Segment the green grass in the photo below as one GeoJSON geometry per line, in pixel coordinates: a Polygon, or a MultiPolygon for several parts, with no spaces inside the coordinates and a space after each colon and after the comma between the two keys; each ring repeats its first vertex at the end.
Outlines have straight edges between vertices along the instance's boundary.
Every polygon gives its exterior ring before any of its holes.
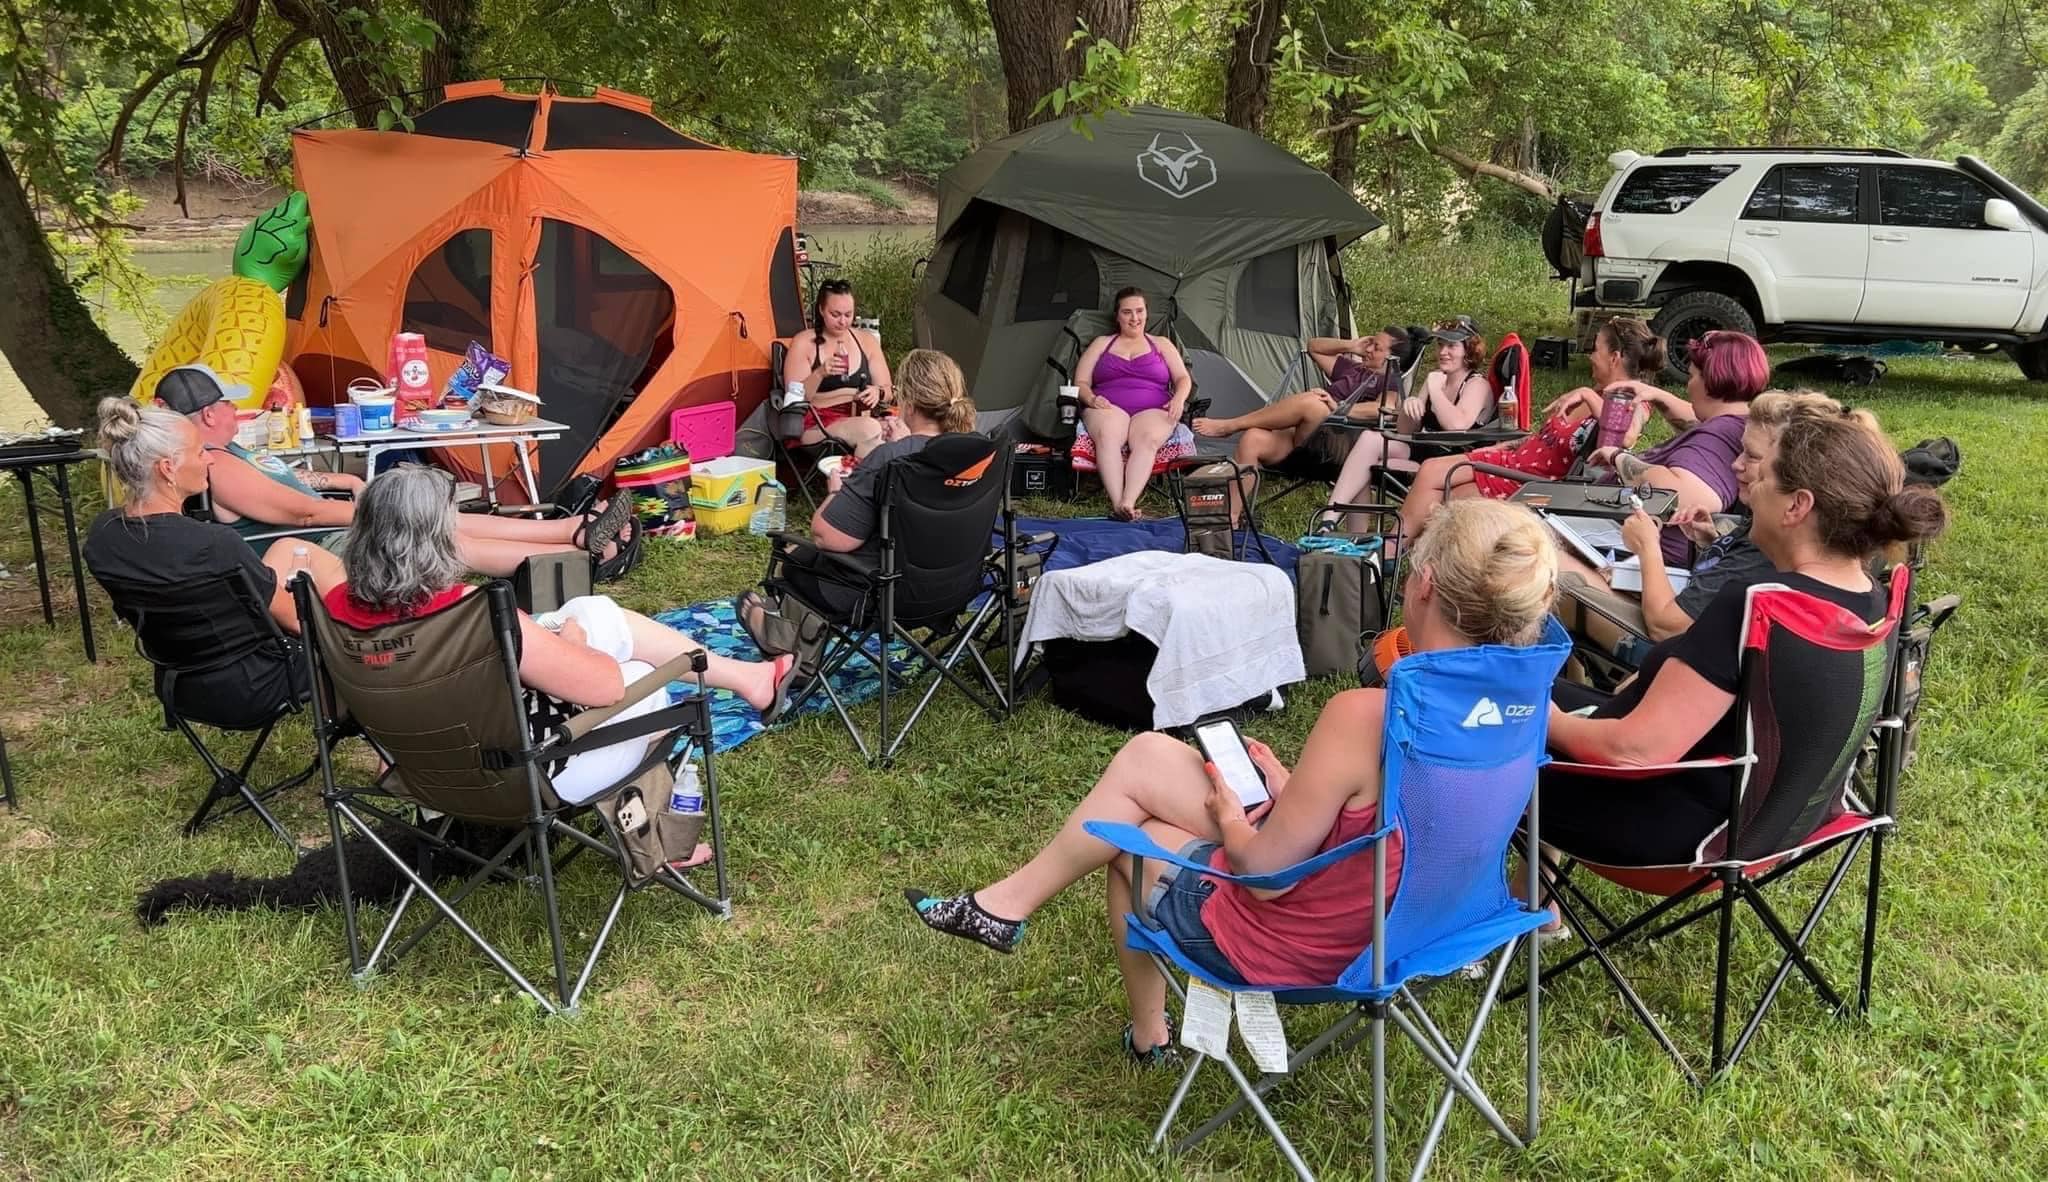
{"type": "MultiPolygon", "coordinates": [[[[0,711],[24,804],[0,829],[0,1176],[45,1178],[1182,1177],[1280,1177],[1282,1166],[1254,1124],[1240,1123],[1176,1165],[1141,1148],[1173,1082],[1120,1066],[1121,997],[1094,884],[1055,900],[1014,958],[929,935],[896,897],[905,885],[947,890],[991,879],[1034,850],[1121,740],[1037,701],[999,727],[946,694],[893,771],[865,770],[836,726],[811,718],[723,759],[738,914],[723,925],[662,897],[632,901],[580,1016],[544,1021],[448,932],[364,989],[347,980],[337,913],[193,915],[144,933],[130,915],[136,891],[159,878],[223,866],[275,874],[286,858],[249,823],[184,839],[178,826],[202,785],[181,741],[159,730],[146,673],[120,633],[104,632],[105,662],[84,666],[69,619],[46,631],[34,617],[17,501],[0,507],[0,550],[16,576],[0,586],[0,711]]],[[[1744,1064],[1701,1097],[1690,1093],[1596,973],[1566,978],[1545,994],[1544,1133],[1527,1155],[1501,1147],[1468,1110],[1454,1116],[1434,1178],[2033,1177],[2048,1175],[2048,906],[2038,885],[2044,844],[2039,752],[2048,724],[2048,524],[2038,493],[2048,402],[2003,360],[1901,360],[1866,400],[1901,442],[1952,434],[1967,460],[1949,491],[1957,525],[1934,549],[1929,590],[1967,596],[1930,669],[1922,761],[1907,780],[1889,859],[1876,1002],[1867,1023],[1834,1019],[1795,980],[1744,1064]]],[[[1373,291],[1408,318],[1456,306],[1503,328],[1557,302],[1557,288],[1458,268],[1456,254],[1390,264],[1373,291]]],[[[1315,1166],[1332,1178],[1366,1172],[1367,1080],[1362,1056],[1315,1069],[1276,1108],[1315,1166]]],[[[652,609],[739,590],[757,576],[762,552],[750,539],[661,546],[623,592],[629,605],[652,609]]],[[[1694,1041],[1706,1030],[1711,941],[1701,930],[1632,959],[1649,1003],[1694,1041]]],[[[1396,1162],[1414,1147],[1434,1086],[1410,1049],[1394,1046],[1396,1162]]],[[[1498,1015],[1479,1070],[1510,1114],[1522,1098],[1513,1014],[1498,1015]]],[[[1336,681],[1324,681],[1254,730],[1291,757],[1336,681]]],[[[604,884],[588,863],[566,877],[571,927],[589,932],[604,884]]],[[[1825,962],[1847,972],[1858,909],[1846,898],[1818,937],[1825,962]]],[[[485,925],[502,937],[533,914],[516,892],[497,888],[481,901],[485,925]]],[[[1761,986],[1767,942],[1749,930],[1738,939],[1739,989],[1761,986]]],[[[312,799],[297,795],[283,813],[303,833],[322,830],[312,799]]],[[[306,749],[303,730],[286,730],[271,769],[306,749]]],[[[1227,1093],[1208,1072],[1194,1103],[1209,1108],[1227,1093]]],[[[544,944],[527,934],[509,942],[532,965],[544,944]]],[[[1470,988],[1452,986],[1444,1009],[1462,1018],[1470,988]]],[[[1584,375],[1543,374],[1546,395],[1584,375]]]]}

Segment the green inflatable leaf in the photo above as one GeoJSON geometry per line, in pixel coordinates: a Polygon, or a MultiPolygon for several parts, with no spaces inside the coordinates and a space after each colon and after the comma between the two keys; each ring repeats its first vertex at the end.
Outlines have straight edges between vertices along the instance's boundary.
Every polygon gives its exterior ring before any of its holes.
{"type": "Polygon", "coordinates": [[[239,236],[233,258],[234,275],[258,280],[281,292],[295,279],[308,257],[310,220],[307,198],[303,191],[294,190],[285,199],[253,221],[239,236]]]}

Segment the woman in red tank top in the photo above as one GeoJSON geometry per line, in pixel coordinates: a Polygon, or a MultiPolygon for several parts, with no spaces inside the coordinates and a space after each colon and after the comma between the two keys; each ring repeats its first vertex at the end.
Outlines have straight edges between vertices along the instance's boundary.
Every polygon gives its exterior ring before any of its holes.
{"type": "MultiPolygon", "coordinates": [[[[1247,743],[1274,799],[1255,822],[1194,747],[1161,733],[1141,734],[1126,745],[1051,841],[1021,869],[981,889],[943,898],[905,891],[926,925],[1009,953],[1021,940],[1027,918],[1056,894],[1100,868],[1107,870],[1108,913],[1132,1020],[1125,1032],[1126,1050],[1147,1065],[1173,1057],[1164,982],[1147,957],[1124,948],[1124,917],[1132,908],[1131,861],[1082,829],[1085,820],[1139,824],[1158,844],[1218,869],[1241,875],[1274,873],[1378,827],[1384,691],[1361,689],[1341,692],[1325,706],[1292,773],[1260,742],[1247,743]]],[[[1152,917],[1197,964],[1224,979],[1252,985],[1311,986],[1332,984],[1369,942],[1374,891],[1391,900],[1400,873],[1402,838],[1397,830],[1388,851],[1388,882],[1374,884],[1371,855],[1345,858],[1282,891],[1260,891],[1147,862],[1152,917]]],[[[1556,586],[1557,554],[1544,525],[1524,507],[1475,499],[1447,506],[1415,549],[1405,590],[1406,622],[1416,650],[1531,643],[1541,631],[1556,586]]]]}

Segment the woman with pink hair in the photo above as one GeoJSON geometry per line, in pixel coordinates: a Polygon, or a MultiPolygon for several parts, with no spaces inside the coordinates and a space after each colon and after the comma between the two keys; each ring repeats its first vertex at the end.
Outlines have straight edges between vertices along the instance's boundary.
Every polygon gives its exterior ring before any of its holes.
{"type": "MultiPolygon", "coordinates": [[[[1621,483],[1672,489],[1679,495],[1673,520],[1684,519],[1696,509],[1721,513],[1736,501],[1737,486],[1732,465],[1739,454],[1749,401],[1768,386],[1771,365],[1761,345],[1750,335],[1732,331],[1712,331],[1688,343],[1689,378],[1683,398],[1637,380],[1610,384],[1606,393],[1620,392],[1662,415],[1678,433],[1673,438],[1638,455],[1621,448],[1604,448],[1592,454],[1592,464],[1610,470],[1621,483]]],[[[1442,456],[1423,463],[1401,511],[1403,538],[1410,541],[1419,536],[1432,511],[1444,500],[1447,475],[1450,498],[1490,495],[1461,456],[1442,456]]],[[[1660,545],[1667,562],[1680,567],[1690,566],[1690,543],[1678,529],[1666,527],[1660,545]]]]}

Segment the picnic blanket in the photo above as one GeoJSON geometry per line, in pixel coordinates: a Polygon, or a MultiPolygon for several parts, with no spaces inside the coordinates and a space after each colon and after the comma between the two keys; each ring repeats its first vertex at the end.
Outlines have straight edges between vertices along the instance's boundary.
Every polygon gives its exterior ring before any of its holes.
{"type": "MultiPolygon", "coordinates": [[[[654,619],[687,635],[716,655],[754,662],[762,656],[738,620],[729,598],[684,606],[657,614],[654,619]]],[[[765,730],[758,711],[730,691],[712,689],[713,751],[728,751],[765,730]]],[[[880,693],[880,675],[869,662],[855,657],[829,679],[842,701],[850,705],[871,699],[880,693]]],[[[916,674],[922,663],[900,643],[891,647],[890,664],[901,682],[916,674]]],[[[793,718],[830,709],[830,699],[819,690],[786,717],[793,718]]],[[[676,682],[670,686],[671,701],[684,701],[694,694],[694,682],[676,682]]],[[[869,640],[869,652],[875,652],[877,641],[869,640]]]]}
{"type": "MultiPolygon", "coordinates": [[[[1165,551],[1177,554],[1185,550],[1185,528],[1178,516],[1125,523],[1102,518],[1018,518],[1017,526],[1020,533],[1056,532],[1061,539],[1048,564],[1047,573],[1090,564],[1126,554],[1148,551],[1165,551]]],[[[1280,570],[1292,581],[1299,555],[1297,547],[1267,535],[1264,542],[1280,570]]],[[[1256,562],[1259,551],[1253,544],[1248,551],[1256,562]]]]}
{"type": "Polygon", "coordinates": [[[1295,591],[1288,577],[1265,563],[1238,562],[1201,555],[1144,551],[1049,573],[1037,583],[1023,638],[1025,645],[1057,637],[1099,642],[1134,632],[1153,642],[1159,652],[1147,680],[1157,728],[1182,726],[1307,677],[1295,627],[1295,591]]]}

